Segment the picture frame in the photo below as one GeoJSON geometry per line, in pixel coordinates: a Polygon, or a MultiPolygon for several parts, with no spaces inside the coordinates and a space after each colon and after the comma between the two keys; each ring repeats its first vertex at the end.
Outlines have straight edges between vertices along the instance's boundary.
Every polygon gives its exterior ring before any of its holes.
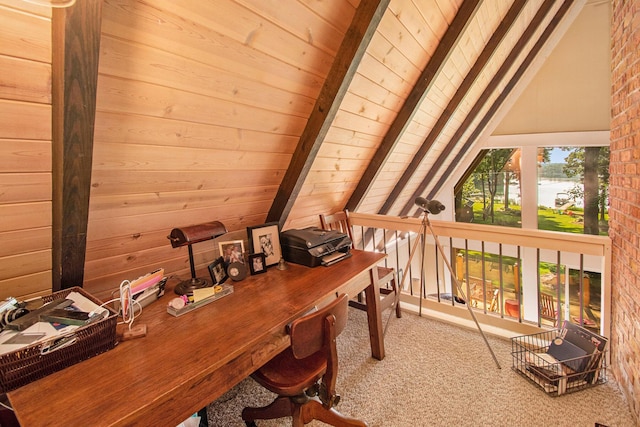
{"type": "Polygon", "coordinates": [[[232,262],[239,262],[244,264],[244,244],[243,240],[234,240],[232,241],[223,241],[219,242],[219,246],[220,256],[223,258],[224,262],[227,266],[232,262]]]}
{"type": "Polygon", "coordinates": [[[248,257],[248,262],[251,275],[261,274],[262,273],[266,273],[267,269],[266,262],[266,255],[262,252],[251,254],[248,257]]]}
{"type": "Polygon", "coordinates": [[[281,251],[279,222],[270,222],[260,225],[247,227],[248,240],[250,245],[250,249],[252,253],[263,253],[265,256],[265,264],[267,267],[278,264],[282,256],[282,249],[281,251]]]}
{"type": "Polygon", "coordinates": [[[223,282],[228,278],[225,266],[224,258],[221,256],[215,260],[210,264],[208,265],[208,269],[210,274],[213,285],[225,283],[223,282]]]}

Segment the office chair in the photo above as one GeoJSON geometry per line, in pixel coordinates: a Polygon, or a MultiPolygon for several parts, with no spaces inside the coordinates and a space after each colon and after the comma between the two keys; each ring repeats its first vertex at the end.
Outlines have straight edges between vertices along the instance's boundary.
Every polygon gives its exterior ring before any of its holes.
{"type": "Polygon", "coordinates": [[[340,399],[335,390],[337,376],[338,360],[336,338],[343,330],[347,321],[347,295],[343,294],[326,306],[294,321],[289,325],[288,330],[292,345],[276,356],[251,375],[262,386],[279,395],[272,403],[262,408],[245,407],[242,412],[242,418],[248,426],[256,426],[255,419],[271,419],[292,416],[293,427],[300,427],[314,419],[335,426],[368,426],[365,422],[344,416],[334,409],[340,399]]]}
{"type": "MultiPolygon", "coordinates": [[[[395,307],[396,318],[401,318],[400,297],[400,291],[396,283],[395,272],[393,268],[378,266],[378,284],[382,297],[380,301],[380,310],[381,312],[389,308],[395,307]]],[[[353,243],[352,228],[349,219],[348,211],[346,210],[327,215],[320,214],[320,218],[321,228],[327,230],[338,230],[349,235],[353,243]]],[[[362,294],[360,294],[357,301],[353,300],[349,301],[349,305],[360,310],[366,310],[366,301],[362,303],[362,294]]]]}

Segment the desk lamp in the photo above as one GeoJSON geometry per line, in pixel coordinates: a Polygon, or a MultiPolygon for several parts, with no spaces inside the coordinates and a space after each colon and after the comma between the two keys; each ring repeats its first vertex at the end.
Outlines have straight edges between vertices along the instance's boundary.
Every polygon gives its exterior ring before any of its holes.
{"type": "Polygon", "coordinates": [[[170,241],[173,248],[180,247],[188,244],[188,249],[191,274],[191,279],[180,282],[175,288],[175,293],[179,295],[186,295],[192,293],[194,289],[204,288],[211,285],[210,281],[206,279],[196,277],[192,246],[193,244],[213,239],[227,232],[225,227],[220,221],[213,221],[211,222],[179,228],[174,228],[167,237],[170,241]]]}

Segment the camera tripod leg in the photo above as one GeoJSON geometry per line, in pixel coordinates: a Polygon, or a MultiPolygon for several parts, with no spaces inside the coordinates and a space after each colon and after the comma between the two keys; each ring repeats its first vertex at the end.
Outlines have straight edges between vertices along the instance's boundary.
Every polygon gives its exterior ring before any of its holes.
{"type": "Polygon", "coordinates": [[[446,256],[437,236],[429,220],[426,211],[425,214],[426,223],[435,241],[437,247],[449,271],[458,291],[464,298],[468,310],[476,325],[496,364],[499,369],[501,369],[499,362],[488,341],[484,333],[481,328],[479,323],[460,284],[447,257],[446,256]]]}

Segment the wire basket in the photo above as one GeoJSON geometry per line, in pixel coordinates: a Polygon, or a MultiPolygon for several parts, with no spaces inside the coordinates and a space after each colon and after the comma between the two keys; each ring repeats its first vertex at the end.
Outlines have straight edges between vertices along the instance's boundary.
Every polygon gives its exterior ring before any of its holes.
{"type": "MultiPolygon", "coordinates": [[[[5,393],[20,387],[55,372],[112,349],[116,344],[116,332],[117,314],[108,307],[109,315],[104,319],[75,329],[68,337],[75,338],[74,343],[51,352],[43,352],[44,343],[36,343],[12,352],[0,355],[0,392],[5,393]]],[[[79,293],[98,305],[103,304],[78,286],[41,297],[44,303],[63,299],[73,291],[79,293]]]]}
{"type": "Polygon", "coordinates": [[[606,382],[606,348],[596,349],[593,353],[578,357],[567,358],[560,361],[548,353],[554,341],[565,336],[565,331],[556,329],[539,333],[512,338],[512,368],[518,373],[531,381],[551,396],[556,396],[585,389],[606,382]]]}

